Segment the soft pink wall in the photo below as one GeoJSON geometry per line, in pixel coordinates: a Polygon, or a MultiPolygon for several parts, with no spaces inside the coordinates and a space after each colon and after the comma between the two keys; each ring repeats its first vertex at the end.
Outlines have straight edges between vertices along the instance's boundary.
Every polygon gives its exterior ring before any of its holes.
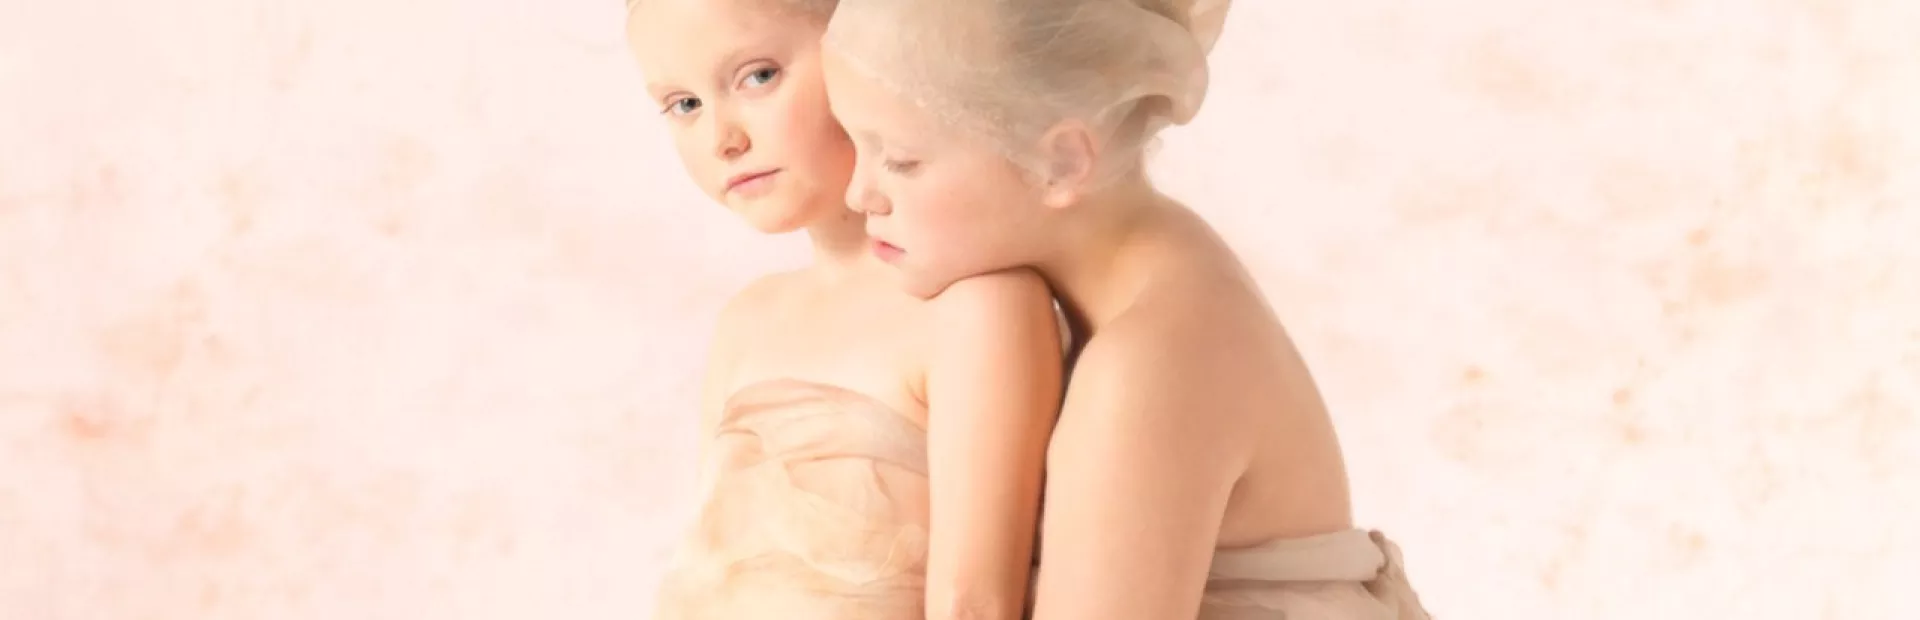
{"type": "MultiPolygon", "coordinates": [[[[270,2],[230,0],[12,2],[0,9],[0,619],[115,618],[642,618],[665,547],[687,510],[693,383],[712,312],[751,273],[797,259],[795,239],[759,239],[691,192],[673,161],[621,43],[619,2],[502,0],[270,2]]],[[[1907,246],[1920,230],[1920,4],[1909,0],[1241,2],[1218,54],[1217,87],[1199,123],[1170,135],[1158,163],[1168,186],[1216,220],[1246,251],[1318,370],[1349,442],[1362,518],[1399,535],[1430,606],[1448,618],[1920,618],[1907,589],[1919,572],[1920,251],[1907,246]]]]}

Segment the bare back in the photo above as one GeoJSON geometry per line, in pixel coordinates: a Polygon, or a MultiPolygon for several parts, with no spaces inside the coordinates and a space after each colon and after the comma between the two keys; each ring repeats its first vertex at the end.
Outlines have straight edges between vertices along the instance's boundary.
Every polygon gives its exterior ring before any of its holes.
{"type": "Polygon", "coordinates": [[[1140,390],[1168,387],[1167,393],[1128,395],[1168,403],[1155,415],[1178,416],[1184,424],[1221,440],[1215,447],[1244,462],[1233,475],[1217,546],[1230,548],[1351,528],[1352,520],[1346,468],[1330,418],[1309,371],[1262,293],[1224,242],[1196,216],[1183,210],[1173,214],[1163,236],[1139,248],[1140,280],[1132,305],[1100,330],[1097,347],[1089,350],[1073,376],[1073,386],[1107,386],[1099,374],[1105,368],[1134,368],[1135,362],[1102,363],[1100,357],[1137,359],[1153,365],[1136,371],[1180,378],[1180,382],[1125,382],[1119,389],[1140,390]]]}
{"type": "Polygon", "coordinates": [[[1203,618],[1243,603],[1265,610],[1301,610],[1299,597],[1339,596],[1368,608],[1380,606],[1359,583],[1396,572],[1385,546],[1354,530],[1346,470],[1330,418],[1303,362],[1257,287],[1223,241],[1193,213],[1173,205],[1154,214],[1144,236],[1130,240],[1105,273],[1105,315],[1081,317],[1090,335],[1071,372],[1065,403],[1049,446],[1037,593],[1033,618],[1189,618],[1200,607],[1203,618]],[[1262,580],[1279,574],[1240,570],[1249,565],[1308,567],[1306,580],[1347,582],[1332,589],[1298,589],[1279,578],[1263,587],[1258,602],[1246,591],[1215,593],[1213,578],[1262,580]],[[1302,559],[1302,549],[1339,550],[1342,560],[1302,559]],[[1364,565],[1366,574],[1339,574],[1334,568],[1364,565]]]}

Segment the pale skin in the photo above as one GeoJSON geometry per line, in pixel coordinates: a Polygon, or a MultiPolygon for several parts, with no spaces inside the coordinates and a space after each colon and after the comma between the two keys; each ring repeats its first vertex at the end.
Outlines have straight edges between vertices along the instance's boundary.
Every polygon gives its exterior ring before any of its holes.
{"type": "Polygon", "coordinates": [[[1111,183],[1095,182],[1103,157],[1138,156],[1105,152],[1102,137],[1071,118],[1023,149],[1049,156],[1046,176],[1014,167],[1002,145],[937,120],[829,49],[826,74],[831,104],[856,142],[859,158],[848,204],[869,218],[870,229],[906,249],[906,259],[896,263],[908,290],[928,296],[967,276],[1017,265],[1036,267],[1063,298],[1086,344],[1074,367],[1048,455],[1035,620],[1161,620],[1196,616],[1215,550],[1351,529],[1352,519],[1345,466],[1329,416],[1307,368],[1263,295],[1228,246],[1196,214],[1159,194],[1137,173],[1111,183]]]}
{"type": "Polygon", "coordinates": [[[963,280],[936,297],[922,298],[902,292],[896,271],[878,258],[864,218],[845,209],[842,201],[853,156],[845,135],[828,112],[819,73],[819,42],[825,16],[768,9],[769,3],[735,0],[644,0],[629,13],[629,42],[691,178],[711,196],[764,232],[804,231],[811,240],[813,260],[805,269],[763,277],[733,298],[720,315],[701,395],[702,461],[728,398],[741,389],[766,381],[795,379],[846,388],[877,399],[929,431],[928,502],[917,516],[929,522],[926,601],[927,618],[1018,618],[1028,585],[1044,454],[1061,397],[1062,352],[1049,289],[1032,270],[1010,269],[963,280]],[[775,173],[753,184],[731,185],[733,180],[767,170],[775,173]]]}

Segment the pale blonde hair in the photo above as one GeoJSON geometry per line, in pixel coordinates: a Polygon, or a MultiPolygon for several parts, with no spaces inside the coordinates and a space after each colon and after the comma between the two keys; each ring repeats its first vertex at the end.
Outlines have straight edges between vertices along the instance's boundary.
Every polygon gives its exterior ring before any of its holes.
{"type": "MultiPolygon", "coordinates": [[[[771,8],[778,9],[794,9],[808,15],[823,18],[830,16],[835,10],[838,0],[761,0],[771,8]]],[[[646,0],[625,0],[626,10],[630,13],[646,0]]]]}
{"type": "Polygon", "coordinates": [[[1207,58],[1223,27],[1230,0],[841,0],[828,27],[825,43],[857,69],[939,117],[946,124],[964,127],[992,140],[1017,162],[1031,166],[1045,165],[1033,150],[1041,136],[1065,119],[1086,121],[1105,142],[1102,175],[1116,176],[1138,166],[1141,152],[1163,127],[1190,122],[1203,103],[1209,80],[1207,58]]]}

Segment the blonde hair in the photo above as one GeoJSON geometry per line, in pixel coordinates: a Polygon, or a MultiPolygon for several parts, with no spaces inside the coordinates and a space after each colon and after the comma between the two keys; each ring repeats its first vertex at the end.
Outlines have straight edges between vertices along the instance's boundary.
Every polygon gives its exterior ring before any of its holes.
{"type": "Polygon", "coordinates": [[[1033,149],[1040,137],[1063,120],[1084,120],[1106,140],[1101,175],[1116,176],[1136,168],[1149,141],[1165,126],[1188,123],[1199,110],[1208,86],[1207,56],[1222,29],[1230,0],[842,0],[828,27],[825,42],[856,68],[953,125],[967,127],[997,142],[1017,164],[1043,166],[1033,149]]]}
{"type": "MultiPolygon", "coordinates": [[[[780,6],[769,8],[786,9],[796,9],[807,15],[823,18],[830,16],[835,10],[838,0],[760,0],[764,2],[778,2],[780,6]]],[[[626,11],[630,13],[646,0],[625,0],[626,11]]]]}

